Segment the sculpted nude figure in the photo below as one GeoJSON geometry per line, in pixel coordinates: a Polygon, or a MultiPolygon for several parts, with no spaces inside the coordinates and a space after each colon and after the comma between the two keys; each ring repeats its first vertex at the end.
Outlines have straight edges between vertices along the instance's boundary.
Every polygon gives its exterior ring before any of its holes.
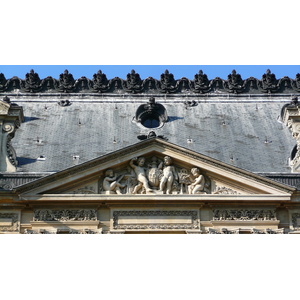
{"type": "Polygon", "coordinates": [[[192,167],[191,172],[194,177],[195,178],[193,183],[192,184],[188,186],[188,190],[189,194],[195,194],[199,191],[203,191],[205,182],[204,176],[200,174],[200,170],[197,168],[193,168],[192,167]]]}
{"type": "Polygon", "coordinates": [[[172,164],[172,158],[168,156],[165,156],[164,158],[164,162],[162,162],[159,166],[160,169],[163,169],[163,176],[160,183],[160,191],[165,192],[165,186],[166,188],[166,193],[171,195],[172,187],[174,180],[178,180],[178,175],[176,171],[175,172],[175,168],[172,164]]]}
{"type": "Polygon", "coordinates": [[[138,157],[140,158],[135,158],[130,161],[130,165],[133,169],[137,177],[137,179],[139,183],[135,186],[133,192],[131,193],[135,194],[144,186],[146,190],[146,194],[148,192],[152,192],[152,190],[149,186],[148,180],[146,176],[146,173],[144,165],[145,163],[145,158],[143,157],[138,157]],[[136,163],[136,164],[134,163],[135,161],[136,163]]]}
{"type": "Polygon", "coordinates": [[[110,169],[105,172],[105,176],[106,176],[103,181],[103,189],[108,192],[113,191],[111,192],[115,192],[118,194],[122,194],[120,188],[124,188],[126,186],[119,183],[119,182],[123,177],[122,175],[117,181],[117,179],[112,169],[110,169]]]}

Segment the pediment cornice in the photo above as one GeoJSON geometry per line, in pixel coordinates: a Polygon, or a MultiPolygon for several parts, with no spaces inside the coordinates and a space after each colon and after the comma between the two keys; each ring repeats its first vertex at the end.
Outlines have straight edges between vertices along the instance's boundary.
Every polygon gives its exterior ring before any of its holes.
{"type": "Polygon", "coordinates": [[[153,156],[157,156],[162,159],[165,155],[172,157],[176,164],[176,166],[188,168],[196,167],[215,180],[225,183],[228,182],[230,187],[240,186],[242,191],[246,191],[246,194],[278,194],[282,193],[292,194],[295,190],[294,188],[274,181],[242,169],[232,166],[196,152],[173,144],[158,138],[151,138],[100,157],[87,162],[50,175],[16,188],[15,191],[18,194],[24,194],[62,193],[63,189],[67,190],[72,186],[78,185],[93,180],[98,180],[100,175],[106,170],[110,168],[124,168],[129,166],[129,162],[135,157],[143,156],[148,157],[153,156]]]}

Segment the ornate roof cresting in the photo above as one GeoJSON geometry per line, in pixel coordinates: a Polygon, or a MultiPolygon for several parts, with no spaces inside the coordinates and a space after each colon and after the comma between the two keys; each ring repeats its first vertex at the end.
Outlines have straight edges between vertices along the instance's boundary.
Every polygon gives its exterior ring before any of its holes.
{"type": "Polygon", "coordinates": [[[0,73],[0,93],[12,92],[25,93],[45,93],[49,92],[66,93],[118,93],[139,94],[144,93],[151,94],[178,94],[182,93],[201,94],[213,93],[218,92],[238,94],[247,93],[252,94],[273,93],[285,93],[292,94],[296,92],[300,92],[300,73],[296,74],[294,79],[285,76],[279,79],[269,69],[262,75],[261,79],[251,77],[244,79],[234,70],[224,79],[218,77],[210,79],[201,69],[191,80],[185,77],[179,79],[175,79],[174,75],[168,70],[161,74],[159,80],[152,77],[142,79],[138,73],[134,70],[127,74],[126,79],[115,77],[110,79],[100,70],[90,79],[84,76],[74,79],[73,75],[66,69],[57,79],[50,76],[40,79],[39,75],[33,70],[26,74],[24,80],[15,76],[7,79],[3,73],[0,73]]]}

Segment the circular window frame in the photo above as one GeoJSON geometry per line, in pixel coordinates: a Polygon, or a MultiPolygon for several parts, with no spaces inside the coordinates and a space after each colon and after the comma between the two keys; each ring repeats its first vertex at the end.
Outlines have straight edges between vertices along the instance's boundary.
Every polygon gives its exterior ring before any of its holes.
{"type": "Polygon", "coordinates": [[[168,120],[168,118],[167,113],[165,108],[162,104],[156,103],[154,98],[151,98],[147,104],[143,104],[139,106],[136,112],[135,118],[132,120],[143,129],[148,129],[152,130],[154,129],[158,129],[164,126],[164,125],[168,120]],[[158,126],[147,126],[147,121],[151,124],[152,122],[156,122],[158,126]]]}

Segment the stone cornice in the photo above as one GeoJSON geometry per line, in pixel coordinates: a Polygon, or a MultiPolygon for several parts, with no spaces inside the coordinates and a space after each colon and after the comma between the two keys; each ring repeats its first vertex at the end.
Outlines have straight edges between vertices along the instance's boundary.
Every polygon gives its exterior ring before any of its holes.
{"type": "Polygon", "coordinates": [[[294,94],[300,92],[300,74],[296,74],[294,79],[285,76],[279,79],[268,69],[261,79],[251,77],[244,79],[233,70],[225,80],[219,77],[210,80],[201,70],[191,79],[184,77],[178,79],[174,79],[174,75],[167,70],[157,79],[150,77],[143,79],[133,70],[127,74],[126,79],[116,77],[108,79],[105,74],[99,71],[90,79],[84,76],[76,79],[66,70],[62,73],[58,79],[49,76],[45,78],[40,79],[38,74],[32,70],[22,79],[16,76],[7,79],[3,73],[0,73],[0,93],[19,93],[23,94],[60,93],[64,94],[75,93],[86,93],[101,94],[105,93],[112,94],[163,94],[168,95],[175,94],[190,93],[195,95],[200,94],[224,93],[227,94],[271,94],[294,94]]]}
{"type": "Polygon", "coordinates": [[[57,181],[67,177],[73,176],[88,169],[95,169],[96,174],[99,171],[94,168],[114,159],[118,159],[123,156],[142,150],[147,151],[147,148],[151,148],[152,152],[155,147],[159,147],[163,151],[166,149],[196,160],[206,164],[214,166],[223,170],[262,184],[266,184],[271,187],[290,194],[294,192],[296,189],[281,183],[276,182],[272,180],[255,174],[250,172],[227,164],[217,160],[171,143],[158,138],[151,138],[114,152],[89,161],[80,165],[75,166],[37,180],[16,188],[16,193],[25,193],[34,189],[41,187],[49,182],[57,181]]]}
{"type": "Polygon", "coordinates": [[[291,201],[290,196],[286,195],[263,194],[243,195],[167,195],[115,195],[93,194],[43,194],[39,195],[22,195],[19,200],[15,202],[36,203],[34,204],[50,202],[56,203],[67,202],[77,203],[84,202],[85,204],[94,203],[122,203],[126,202],[139,203],[145,201],[148,203],[152,201],[156,202],[179,203],[196,202],[194,203],[205,202],[231,202],[260,202],[265,203],[282,202],[291,201]]]}

